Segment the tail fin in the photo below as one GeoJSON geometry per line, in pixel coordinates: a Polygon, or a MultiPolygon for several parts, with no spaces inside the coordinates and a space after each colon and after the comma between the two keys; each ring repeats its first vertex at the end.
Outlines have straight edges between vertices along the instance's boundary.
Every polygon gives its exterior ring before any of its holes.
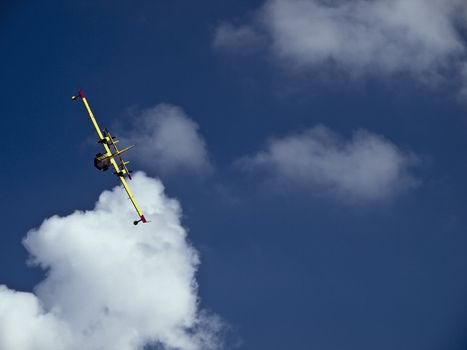
{"type": "Polygon", "coordinates": [[[123,149],[116,152],[109,157],[121,156],[120,155],[134,147],[136,145],[133,145],[129,146],[123,149]]]}

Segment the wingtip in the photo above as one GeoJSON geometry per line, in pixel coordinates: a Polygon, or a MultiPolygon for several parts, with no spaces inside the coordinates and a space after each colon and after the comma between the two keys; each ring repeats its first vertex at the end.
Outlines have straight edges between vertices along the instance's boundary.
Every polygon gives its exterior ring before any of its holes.
{"type": "Polygon", "coordinates": [[[74,102],[79,96],[81,99],[85,98],[84,92],[81,88],[78,93],[78,95],[73,95],[71,98],[74,102]]]}
{"type": "Polygon", "coordinates": [[[141,215],[140,218],[140,220],[137,220],[133,221],[133,223],[135,226],[138,225],[139,222],[147,223],[150,221],[147,221],[145,217],[143,216],[145,215],[141,215]]]}

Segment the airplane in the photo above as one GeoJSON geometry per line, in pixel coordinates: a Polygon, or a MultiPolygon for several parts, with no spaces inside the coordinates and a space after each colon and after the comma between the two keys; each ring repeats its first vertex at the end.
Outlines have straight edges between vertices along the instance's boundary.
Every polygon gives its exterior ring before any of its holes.
{"type": "Polygon", "coordinates": [[[118,140],[113,136],[112,136],[107,128],[101,130],[92,112],[82,89],[77,95],[72,96],[73,102],[79,98],[82,100],[99,138],[98,142],[104,147],[105,153],[97,153],[94,159],[94,166],[101,171],[107,171],[112,165],[115,171],[114,174],[119,178],[140,218],[141,219],[133,221],[134,226],[140,222],[145,223],[149,222],[146,219],[138,205],[125,179],[127,176],[131,181],[131,172],[127,167],[128,161],[124,161],[121,155],[125,152],[134,147],[134,144],[121,150],[120,151],[117,147],[118,140]]]}

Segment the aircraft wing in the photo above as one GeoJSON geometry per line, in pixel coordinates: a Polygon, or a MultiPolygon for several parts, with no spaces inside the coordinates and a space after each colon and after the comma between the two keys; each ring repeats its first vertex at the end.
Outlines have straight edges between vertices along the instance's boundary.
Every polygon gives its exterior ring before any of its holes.
{"type": "MultiPolygon", "coordinates": [[[[99,142],[103,144],[104,146],[105,139],[100,128],[99,127],[95,118],[92,112],[82,89],[79,92],[79,96],[84,104],[87,111],[95,129],[97,133],[99,138],[99,142]]],[[[78,96],[73,96],[72,99],[76,100],[78,96]]],[[[108,151],[107,148],[106,151],[108,151]]]]}
{"type": "Polygon", "coordinates": [[[117,175],[125,189],[129,197],[129,198],[137,212],[140,218],[140,220],[138,221],[134,221],[135,226],[139,221],[146,223],[147,221],[137,203],[126,181],[122,172],[113,158],[112,157],[111,161],[116,171],[117,175]]]}

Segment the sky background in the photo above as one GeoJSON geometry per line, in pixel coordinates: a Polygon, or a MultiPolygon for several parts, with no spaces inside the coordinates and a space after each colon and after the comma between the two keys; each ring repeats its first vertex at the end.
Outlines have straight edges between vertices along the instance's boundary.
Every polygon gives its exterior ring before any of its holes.
{"type": "Polygon", "coordinates": [[[27,265],[29,254],[21,240],[47,217],[92,209],[100,193],[117,185],[117,178],[95,171],[91,159],[99,150],[92,127],[81,103],[73,103],[70,97],[82,87],[100,124],[137,147],[126,156],[134,168],[162,181],[168,196],[180,200],[183,226],[201,261],[196,276],[201,308],[219,316],[225,324],[225,349],[300,349],[459,350],[467,348],[467,243],[465,210],[467,203],[467,120],[466,7],[461,1],[407,1],[413,6],[404,9],[400,0],[332,2],[288,0],[246,1],[207,0],[202,2],[174,1],[81,1],[7,1],[0,6],[0,121],[3,169],[0,174],[3,187],[0,205],[3,226],[0,241],[0,283],[18,291],[31,291],[46,276],[44,270],[27,265]]]}

